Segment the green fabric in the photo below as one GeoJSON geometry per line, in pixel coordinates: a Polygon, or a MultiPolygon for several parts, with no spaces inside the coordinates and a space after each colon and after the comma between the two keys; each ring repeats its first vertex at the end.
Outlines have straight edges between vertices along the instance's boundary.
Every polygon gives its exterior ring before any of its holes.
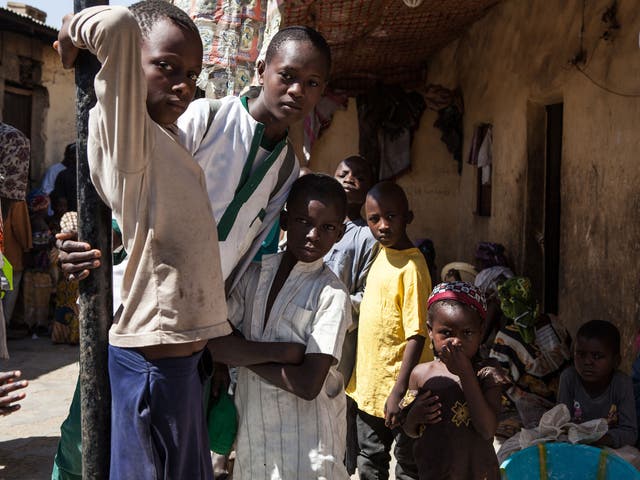
{"type": "Polygon", "coordinates": [[[112,219],[112,228],[117,234],[122,235],[121,229],[120,228],[116,220],[114,219],[112,219]]]}
{"type": "Polygon", "coordinates": [[[3,258],[2,269],[2,275],[5,277],[8,284],[8,290],[13,290],[13,269],[12,265],[9,261],[4,255],[0,254],[3,258]]]}
{"type": "MultiPolygon", "coordinates": [[[[124,261],[127,257],[127,253],[125,250],[123,245],[121,245],[112,251],[112,261],[114,266],[118,265],[124,261]]],[[[116,220],[112,218],[112,230],[115,231],[121,238],[122,233],[120,228],[116,220]]]]}
{"type": "Polygon", "coordinates": [[[512,277],[514,278],[508,279],[498,286],[498,297],[500,301],[500,306],[503,313],[507,318],[511,319],[518,329],[524,341],[528,344],[532,343],[535,339],[535,326],[538,316],[538,305],[533,293],[531,281],[526,277],[512,277]]]}
{"type": "Polygon", "coordinates": [[[263,255],[275,254],[278,250],[280,227],[279,218],[277,218],[273,226],[265,239],[262,243],[260,248],[256,254],[253,260],[255,262],[261,262],[263,255]]]}
{"type": "Polygon", "coordinates": [[[121,246],[117,248],[112,252],[112,261],[114,266],[118,265],[123,262],[126,258],[127,256],[127,252],[125,251],[123,246],[121,246]]]}
{"type": "Polygon", "coordinates": [[[211,450],[222,455],[226,455],[230,452],[235,440],[238,425],[237,418],[237,412],[233,400],[226,391],[222,391],[217,402],[213,403],[209,408],[207,422],[208,422],[209,444],[211,450]]]}
{"type": "Polygon", "coordinates": [[[225,241],[233,227],[235,221],[241,208],[249,199],[258,187],[266,175],[268,171],[275,162],[280,154],[286,143],[286,138],[280,142],[264,161],[261,165],[258,166],[252,174],[248,176],[256,156],[260,137],[261,139],[264,130],[264,126],[259,124],[255,135],[243,172],[240,183],[233,199],[226,209],[218,224],[218,233],[219,241],[225,241]]]}
{"type": "Polygon", "coordinates": [[[81,437],[80,382],[78,377],[74,394],[67,418],[61,425],[61,435],[55,457],[51,479],[54,480],[82,480],[82,456],[81,437]]]}

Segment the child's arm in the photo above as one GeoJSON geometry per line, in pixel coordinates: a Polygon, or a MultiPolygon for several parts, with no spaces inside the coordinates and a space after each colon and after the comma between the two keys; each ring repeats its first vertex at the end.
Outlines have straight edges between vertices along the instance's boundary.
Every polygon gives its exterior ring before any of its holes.
{"type": "Polygon", "coordinates": [[[571,416],[573,417],[573,402],[575,387],[574,380],[577,374],[571,372],[571,367],[561,373],[559,383],[557,397],[557,404],[565,404],[569,411],[571,416]]]}
{"type": "MultiPolygon", "coordinates": [[[[425,424],[434,424],[441,421],[441,404],[438,396],[431,393],[431,391],[420,392],[408,409],[405,420],[402,426],[405,433],[412,438],[418,438],[425,424]]],[[[417,365],[413,370],[410,377],[408,391],[419,391],[420,386],[424,384],[424,376],[420,374],[426,364],[417,365]]]]}
{"type": "Polygon", "coordinates": [[[114,6],[97,6],[82,10],[63,25],[57,46],[63,62],[67,67],[77,53],[70,47],[86,49],[97,57],[102,65],[96,76],[94,85],[97,103],[90,120],[93,131],[88,149],[99,149],[105,153],[91,164],[91,178],[100,196],[109,200],[109,207],[121,212],[121,204],[132,199],[112,193],[123,187],[122,175],[138,175],[143,171],[149,159],[147,153],[154,143],[151,127],[152,122],[148,116],[146,107],[147,87],[141,61],[141,34],[136,20],[126,7],[114,6]],[[120,175],[114,176],[114,168],[120,175]]]}
{"type": "Polygon", "coordinates": [[[272,364],[256,365],[251,365],[249,368],[257,374],[274,385],[295,395],[305,400],[314,400],[320,392],[330,368],[335,359],[331,355],[311,353],[304,356],[304,361],[299,365],[276,365],[272,364]]]}
{"type": "Polygon", "coordinates": [[[306,352],[303,362],[299,365],[276,365],[270,364],[249,366],[249,368],[269,382],[305,400],[313,400],[320,392],[331,367],[338,359],[342,349],[346,327],[350,322],[351,313],[350,300],[347,292],[336,278],[334,283],[322,290],[314,316],[311,322],[311,331],[307,340],[306,352]]]}
{"type": "Polygon", "coordinates": [[[300,365],[276,365],[272,364],[258,365],[251,365],[249,368],[266,380],[277,387],[292,393],[297,396],[305,400],[312,400],[317,397],[328,374],[332,364],[335,360],[332,356],[321,353],[308,353],[300,365]]]}
{"type": "Polygon", "coordinates": [[[416,335],[407,339],[407,344],[403,356],[400,371],[393,388],[386,401],[384,409],[385,415],[385,423],[388,428],[396,428],[399,424],[399,420],[398,415],[400,411],[399,405],[407,390],[410,374],[419,361],[423,350],[425,340],[424,336],[416,335]]]}
{"type": "Polygon", "coordinates": [[[21,381],[16,380],[21,376],[21,371],[11,371],[7,372],[0,372],[0,416],[7,415],[19,409],[21,404],[14,403],[25,398],[26,394],[22,392],[12,393],[17,390],[24,388],[28,386],[28,381],[25,380],[21,381]]]}
{"type": "Polygon", "coordinates": [[[484,439],[492,439],[495,434],[498,423],[497,417],[500,410],[502,389],[499,384],[482,391],[478,378],[468,357],[463,353],[461,344],[454,340],[442,348],[440,359],[447,367],[449,371],[460,378],[461,386],[465,396],[474,428],[484,439]]]}
{"type": "Polygon", "coordinates": [[[290,342],[262,342],[250,341],[239,335],[235,334],[231,334],[223,337],[219,337],[209,340],[207,345],[214,361],[231,366],[245,366],[268,363],[285,364],[298,364],[302,362],[304,357],[306,346],[301,344],[290,342]]]}
{"type": "Polygon", "coordinates": [[[616,384],[612,386],[614,393],[613,397],[616,402],[616,409],[617,421],[609,429],[607,433],[596,442],[597,445],[606,446],[617,448],[627,445],[635,446],[638,434],[633,387],[631,380],[627,375],[618,374],[614,376],[613,382],[616,384]]]}
{"type": "Polygon", "coordinates": [[[69,69],[73,67],[78,56],[79,50],[72,42],[69,32],[69,24],[74,14],[68,14],[63,17],[62,26],[58,35],[58,40],[54,42],[53,47],[58,53],[61,59],[61,62],[64,68],[69,69]]]}

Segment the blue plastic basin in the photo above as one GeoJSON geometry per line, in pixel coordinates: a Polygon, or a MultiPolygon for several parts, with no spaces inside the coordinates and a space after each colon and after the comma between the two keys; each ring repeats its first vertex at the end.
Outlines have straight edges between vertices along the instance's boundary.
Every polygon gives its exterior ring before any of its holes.
{"type": "MultiPolygon", "coordinates": [[[[547,480],[640,480],[640,472],[623,459],[613,454],[606,455],[604,474],[599,476],[599,468],[601,461],[601,449],[586,445],[574,445],[567,443],[545,443],[544,446],[546,461],[547,480]]],[[[541,471],[540,449],[537,444],[511,455],[501,466],[502,480],[544,480],[541,471]]]]}

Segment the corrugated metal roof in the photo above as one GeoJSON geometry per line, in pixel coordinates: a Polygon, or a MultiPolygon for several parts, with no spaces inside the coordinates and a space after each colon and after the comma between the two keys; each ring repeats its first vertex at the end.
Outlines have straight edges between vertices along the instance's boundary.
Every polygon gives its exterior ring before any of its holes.
{"type": "Polygon", "coordinates": [[[0,6],[0,30],[16,32],[24,35],[37,37],[47,42],[57,40],[58,30],[43,23],[27,15],[13,11],[0,6]]]}

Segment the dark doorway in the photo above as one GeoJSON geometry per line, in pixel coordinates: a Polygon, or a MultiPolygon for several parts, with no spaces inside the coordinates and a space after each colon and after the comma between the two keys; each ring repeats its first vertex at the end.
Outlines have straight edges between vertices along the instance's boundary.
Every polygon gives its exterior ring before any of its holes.
{"type": "Polygon", "coordinates": [[[531,278],[543,311],[558,314],[559,285],[561,192],[561,168],[563,125],[563,103],[544,105],[530,103],[528,111],[528,159],[523,272],[531,278]]]}
{"type": "Polygon", "coordinates": [[[4,101],[2,114],[3,122],[17,128],[29,138],[31,138],[31,123],[32,101],[32,92],[26,89],[5,85],[4,101]]]}
{"type": "Polygon", "coordinates": [[[544,295],[543,304],[545,312],[558,314],[558,306],[560,247],[561,183],[561,168],[563,125],[563,103],[558,103],[546,106],[547,127],[546,132],[547,141],[546,146],[545,202],[544,233],[544,295]]]}

